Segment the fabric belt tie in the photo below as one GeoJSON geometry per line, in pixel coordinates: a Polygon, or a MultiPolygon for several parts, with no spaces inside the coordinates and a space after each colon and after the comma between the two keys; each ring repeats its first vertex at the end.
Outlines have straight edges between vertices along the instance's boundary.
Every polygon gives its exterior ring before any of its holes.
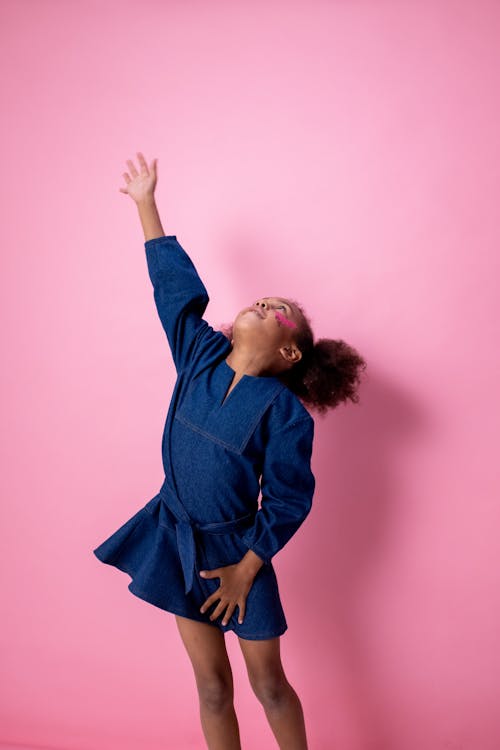
{"type": "MultiPolygon", "coordinates": [[[[192,589],[194,577],[196,557],[196,550],[195,531],[213,534],[225,534],[242,530],[248,527],[255,517],[255,513],[249,513],[243,516],[223,522],[216,522],[201,524],[195,522],[187,518],[179,519],[176,515],[174,523],[178,548],[184,578],[186,595],[192,589]]],[[[152,515],[160,504],[160,515],[159,524],[173,529],[172,521],[165,516],[162,500],[167,504],[168,509],[175,516],[171,507],[166,503],[165,494],[156,496],[146,504],[145,509],[152,515]]],[[[187,512],[182,514],[187,516],[187,512]]]]}
{"type": "Polygon", "coordinates": [[[253,518],[253,514],[249,513],[244,516],[225,522],[202,524],[198,524],[193,522],[177,521],[175,525],[179,551],[184,577],[186,594],[192,589],[194,576],[196,555],[196,546],[194,530],[212,534],[224,534],[236,531],[241,530],[249,525],[249,521],[253,518]]]}

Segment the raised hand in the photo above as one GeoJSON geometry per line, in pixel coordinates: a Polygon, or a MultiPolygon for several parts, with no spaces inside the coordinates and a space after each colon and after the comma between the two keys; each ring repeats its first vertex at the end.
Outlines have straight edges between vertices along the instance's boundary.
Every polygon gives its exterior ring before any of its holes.
{"type": "Polygon", "coordinates": [[[137,152],[137,157],[141,171],[137,170],[134,162],[130,159],[126,161],[130,174],[124,171],[123,176],[127,186],[119,188],[120,191],[129,195],[137,204],[154,195],[157,179],[157,159],[155,158],[148,167],[145,158],[141,152],[137,152]]]}

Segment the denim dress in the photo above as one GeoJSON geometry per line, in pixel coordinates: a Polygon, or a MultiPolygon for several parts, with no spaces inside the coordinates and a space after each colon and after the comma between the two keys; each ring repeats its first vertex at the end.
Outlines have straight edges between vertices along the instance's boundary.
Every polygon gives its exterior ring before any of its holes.
{"type": "Polygon", "coordinates": [[[233,348],[228,338],[202,318],[210,298],[189,256],[173,235],[145,241],[146,259],[157,311],[173,357],[177,375],[162,437],[162,460],[165,478],[158,492],[142,508],[92,551],[98,559],[130,575],[129,591],[161,609],[218,627],[222,632],[233,630],[239,637],[256,640],[276,637],[286,632],[287,625],[272,559],[303,523],[310,510],[316,482],[310,466],[315,421],[300,401],[277,377],[244,375],[226,397],[235,372],[225,360],[233,348]],[[201,614],[200,608],[208,596],[218,589],[221,578],[203,579],[198,572],[238,563],[250,548],[264,561],[249,590],[243,624],[238,623],[238,605],[226,625],[222,625],[225,611],[212,621],[208,619],[218,601],[201,614]]]}

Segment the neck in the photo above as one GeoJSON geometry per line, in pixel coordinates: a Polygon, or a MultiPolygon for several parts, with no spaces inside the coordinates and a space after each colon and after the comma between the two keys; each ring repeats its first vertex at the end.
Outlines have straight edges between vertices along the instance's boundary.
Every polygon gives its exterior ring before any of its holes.
{"type": "Polygon", "coordinates": [[[226,362],[235,372],[239,376],[246,374],[254,376],[270,376],[274,374],[271,370],[269,360],[269,355],[263,353],[259,353],[246,349],[242,346],[235,345],[229,354],[226,358],[226,362]]]}

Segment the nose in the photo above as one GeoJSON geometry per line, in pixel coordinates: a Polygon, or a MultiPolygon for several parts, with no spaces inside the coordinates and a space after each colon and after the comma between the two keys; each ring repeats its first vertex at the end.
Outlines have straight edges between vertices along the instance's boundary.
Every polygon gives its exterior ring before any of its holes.
{"type": "Polygon", "coordinates": [[[265,312],[268,308],[267,302],[258,300],[258,301],[254,303],[253,307],[260,317],[263,318],[265,317],[265,312]]]}

